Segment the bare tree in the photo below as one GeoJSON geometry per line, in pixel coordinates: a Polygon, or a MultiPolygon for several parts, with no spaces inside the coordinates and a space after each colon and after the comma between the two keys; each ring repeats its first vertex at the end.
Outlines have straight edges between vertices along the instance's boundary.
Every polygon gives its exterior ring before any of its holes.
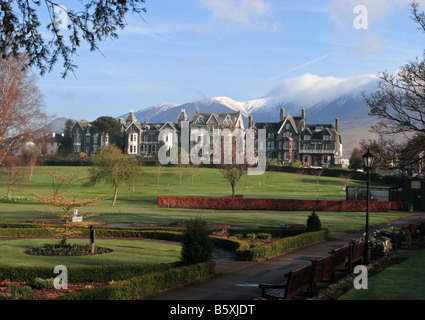
{"type": "MultiPolygon", "coordinates": [[[[403,169],[423,160],[424,142],[425,137],[425,53],[421,61],[417,58],[401,67],[394,75],[385,71],[378,74],[380,81],[376,90],[369,96],[364,95],[366,102],[370,108],[369,115],[379,118],[377,122],[372,126],[371,131],[380,134],[380,140],[369,141],[369,145],[377,155],[379,164],[388,169],[403,169]]],[[[418,25],[418,29],[425,32],[425,13],[419,10],[419,4],[415,0],[411,4],[411,17],[418,25]]]]}
{"type": "Polygon", "coordinates": [[[8,192],[7,196],[9,199],[12,195],[12,191],[14,186],[23,180],[24,174],[24,170],[22,158],[18,156],[14,155],[7,155],[4,160],[3,163],[4,167],[7,172],[8,180],[8,192]]]}
{"type": "Polygon", "coordinates": [[[41,132],[43,127],[47,124],[47,116],[43,109],[43,98],[36,84],[36,80],[35,76],[22,69],[22,65],[18,60],[11,58],[0,59],[0,165],[6,155],[15,148],[19,148],[27,141],[37,138],[41,132]]]}
{"type": "Polygon", "coordinates": [[[159,161],[154,167],[153,170],[153,174],[156,176],[157,180],[157,186],[159,186],[160,180],[160,178],[163,174],[165,169],[159,161]]]}
{"type": "Polygon", "coordinates": [[[22,159],[25,165],[27,166],[29,175],[28,180],[32,181],[33,174],[37,165],[38,161],[38,156],[40,155],[40,151],[35,147],[30,147],[32,148],[27,148],[23,151],[22,155],[22,159]]]}
{"type": "MultiPolygon", "coordinates": [[[[244,156],[242,160],[237,161],[237,149],[235,141],[232,140],[231,148],[228,148],[227,152],[231,155],[231,161],[226,162],[222,156],[222,158],[224,163],[219,166],[219,170],[223,177],[227,179],[231,186],[232,192],[232,197],[236,196],[235,195],[235,188],[241,177],[245,175],[247,172],[248,167],[245,156],[244,156]]],[[[223,150],[222,154],[224,155],[225,153],[223,150]]]]}
{"type": "Polygon", "coordinates": [[[319,182],[321,174],[322,176],[323,170],[324,169],[314,169],[310,172],[315,176],[316,180],[316,185],[317,189],[319,186],[319,182]]]}
{"type": "Polygon", "coordinates": [[[187,172],[186,168],[185,170],[186,165],[180,164],[179,165],[174,167],[173,170],[175,174],[179,176],[179,186],[181,186],[182,182],[182,178],[187,172]]]}
{"type": "MultiPolygon", "coordinates": [[[[84,213],[80,211],[79,214],[83,217],[83,221],[75,222],[73,221],[74,213],[74,209],[95,205],[102,201],[102,197],[79,199],[79,196],[73,192],[72,187],[75,184],[89,178],[89,176],[83,176],[78,172],[74,172],[67,175],[60,175],[56,172],[52,172],[50,173],[53,183],[53,187],[51,192],[47,194],[40,194],[32,193],[35,198],[36,199],[43,203],[52,206],[60,211],[47,211],[47,213],[56,217],[62,220],[64,228],[61,232],[61,239],[58,243],[62,246],[65,245],[68,238],[74,235],[77,227],[87,226],[89,222],[88,218],[100,215],[99,213],[84,213]]],[[[41,222],[36,223],[55,235],[59,230],[41,222]]]]}
{"type": "Polygon", "coordinates": [[[194,185],[194,177],[199,175],[200,171],[199,166],[197,165],[192,164],[188,166],[191,177],[191,184],[194,185]]]}
{"type": "Polygon", "coordinates": [[[346,171],[348,172],[341,173],[339,176],[340,178],[345,180],[346,189],[348,186],[348,184],[351,179],[355,176],[355,173],[351,171],[346,171]]]}
{"type": "Polygon", "coordinates": [[[410,171],[419,162],[424,159],[425,139],[425,134],[417,134],[410,138],[400,142],[393,139],[385,138],[382,136],[377,140],[362,140],[360,143],[363,150],[367,150],[369,148],[375,157],[374,166],[381,170],[388,171],[410,171]]]}
{"type": "Polygon", "coordinates": [[[299,178],[299,182],[301,183],[302,182],[302,178],[305,173],[305,170],[303,169],[298,169],[300,170],[296,170],[296,174],[297,174],[299,178]]]}

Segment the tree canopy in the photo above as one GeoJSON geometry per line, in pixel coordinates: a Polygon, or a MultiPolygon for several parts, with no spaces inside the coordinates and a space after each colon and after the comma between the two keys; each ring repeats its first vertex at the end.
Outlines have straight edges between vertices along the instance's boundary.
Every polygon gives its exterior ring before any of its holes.
{"type": "Polygon", "coordinates": [[[33,66],[38,68],[41,74],[51,71],[56,63],[63,59],[63,77],[77,68],[73,61],[73,57],[77,52],[83,41],[89,44],[91,51],[99,50],[98,43],[107,39],[118,39],[118,31],[124,29],[127,24],[126,17],[129,12],[140,15],[147,10],[142,5],[146,0],[124,0],[114,1],[92,0],[84,0],[68,2],[72,7],[67,8],[63,4],[48,0],[9,0],[0,2],[0,50],[3,58],[11,56],[17,58],[20,53],[25,53],[28,59],[25,63],[26,67],[33,66]],[[48,21],[41,20],[47,13],[48,21]]]}
{"type": "Polygon", "coordinates": [[[122,153],[120,149],[114,145],[109,145],[111,146],[99,148],[96,154],[92,155],[92,166],[90,170],[91,177],[87,185],[92,185],[100,182],[104,182],[113,186],[114,188],[114,194],[112,204],[112,206],[115,205],[119,186],[123,183],[134,184],[139,177],[140,169],[138,161],[133,157],[128,156],[122,153]]]}

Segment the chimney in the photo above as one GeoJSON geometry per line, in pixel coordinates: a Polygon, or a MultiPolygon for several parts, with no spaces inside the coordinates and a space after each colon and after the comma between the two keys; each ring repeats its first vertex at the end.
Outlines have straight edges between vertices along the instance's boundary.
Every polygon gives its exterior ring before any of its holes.
{"type": "Polygon", "coordinates": [[[250,114],[248,124],[248,128],[251,128],[253,125],[253,116],[251,115],[250,114]]]}
{"type": "Polygon", "coordinates": [[[286,109],[282,108],[280,110],[280,121],[283,121],[286,115],[285,114],[285,110],[286,109]]]}
{"type": "Polygon", "coordinates": [[[305,108],[302,108],[302,119],[304,119],[305,121],[306,116],[306,112],[305,108]]]}
{"type": "Polygon", "coordinates": [[[336,118],[335,121],[335,126],[336,132],[339,132],[339,118],[336,118]]]}

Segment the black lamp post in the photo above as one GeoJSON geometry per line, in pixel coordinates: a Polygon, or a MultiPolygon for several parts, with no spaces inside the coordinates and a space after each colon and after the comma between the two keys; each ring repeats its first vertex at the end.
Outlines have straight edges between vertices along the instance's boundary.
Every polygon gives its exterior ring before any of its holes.
{"type": "Polygon", "coordinates": [[[363,156],[363,163],[366,170],[367,195],[366,208],[366,231],[365,236],[366,246],[364,254],[364,264],[368,264],[370,261],[370,252],[369,231],[369,219],[370,195],[370,170],[372,167],[374,160],[374,156],[370,153],[369,149],[369,147],[367,151],[363,156]]]}

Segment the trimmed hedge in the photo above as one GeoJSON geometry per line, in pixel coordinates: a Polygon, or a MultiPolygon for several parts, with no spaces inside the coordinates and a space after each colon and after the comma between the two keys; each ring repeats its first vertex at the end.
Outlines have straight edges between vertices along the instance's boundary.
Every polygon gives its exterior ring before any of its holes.
{"type": "Polygon", "coordinates": [[[50,236],[53,234],[47,230],[39,228],[0,228],[0,237],[39,237],[50,236]]]}
{"type": "Polygon", "coordinates": [[[103,287],[67,294],[59,298],[61,300],[124,300],[133,299],[142,296],[152,294],[161,290],[167,289],[206,277],[214,274],[215,266],[215,261],[209,261],[189,266],[183,266],[166,270],[167,271],[157,272],[127,279],[103,287]]]}
{"type": "Polygon", "coordinates": [[[243,261],[258,261],[266,259],[270,257],[278,255],[292,249],[312,244],[318,241],[326,240],[329,234],[329,230],[323,229],[324,230],[313,232],[304,232],[295,236],[291,236],[277,240],[269,244],[265,244],[254,248],[250,248],[249,243],[235,239],[224,238],[220,237],[212,237],[214,244],[218,247],[234,251],[236,254],[236,260],[243,261]]]}
{"type": "MultiPolygon", "coordinates": [[[[121,229],[97,228],[95,228],[96,232],[96,237],[102,237],[125,238],[143,238],[161,240],[181,242],[183,236],[182,232],[175,231],[159,230],[127,229],[129,230],[121,229]]],[[[81,234],[88,237],[89,235],[89,229],[84,229],[81,234]]]]}
{"type": "MultiPolygon", "coordinates": [[[[216,198],[204,197],[182,197],[160,196],[156,198],[158,206],[162,207],[185,208],[207,209],[228,210],[266,210],[289,211],[329,211],[352,212],[361,212],[366,210],[366,200],[313,200],[291,199],[279,199],[243,198],[221,197],[216,198]]],[[[407,203],[403,202],[381,201],[370,201],[370,211],[375,212],[387,212],[390,210],[407,210],[407,203]]]]}
{"type": "Polygon", "coordinates": [[[329,230],[325,229],[324,230],[313,232],[308,232],[292,237],[283,238],[283,239],[275,241],[269,244],[249,249],[250,250],[237,250],[237,260],[241,260],[258,261],[280,254],[289,250],[313,244],[313,243],[327,239],[329,234],[329,230]]]}
{"type": "MultiPolygon", "coordinates": [[[[163,263],[159,264],[146,264],[112,265],[80,266],[67,266],[68,276],[68,283],[94,282],[102,282],[117,281],[126,279],[155,272],[163,272],[169,269],[174,268],[179,264],[177,263],[163,263]]],[[[58,276],[53,273],[53,267],[49,267],[39,266],[35,267],[25,266],[8,266],[0,265],[0,279],[6,279],[10,281],[32,281],[36,278],[47,279],[58,276]]]]}

